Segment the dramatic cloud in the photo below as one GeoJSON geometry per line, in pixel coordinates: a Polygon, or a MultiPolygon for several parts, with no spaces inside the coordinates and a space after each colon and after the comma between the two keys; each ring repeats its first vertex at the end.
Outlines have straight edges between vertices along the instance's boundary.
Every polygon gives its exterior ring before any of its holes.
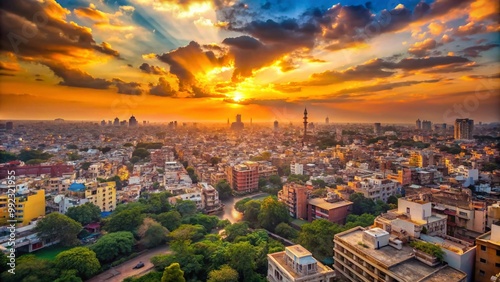
{"type": "Polygon", "coordinates": [[[434,39],[429,38],[421,42],[417,42],[410,47],[408,51],[409,53],[419,57],[427,56],[429,53],[429,51],[435,49],[438,45],[434,39]]]}
{"type": "Polygon", "coordinates": [[[18,64],[13,62],[0,62],[0,70],[9,71],[11,71],[16,72],[20,70],[20,68],[18,64]]]}
{"type": "Polygon", "coordinates": [[[466,48],[463,50],[462,51],[465,56],[472,57],[479,57],[480,55],[480,53],[487,51],[493,48],[498,47],[500,46],[499,44],[489,44],[485,45],[481,45],[473,46],[466,48]]]}
{"type": "Polygon", "coordinates": [[[144,63],[138,68],[142,71],[146,73],[158,75],[165,75],[169,73],[165,70],[165,69],[158,66],[150,65],[148,63],[144,63]]]}
{"type": "Polygon", "coordinates": [[[136,95],[140,95],[145,91],[141,88],[141,84],[136,82],[125,82],[121,79],[115,78],[113,81],[118,89],[118,93],[121,94],[136,95]]]}
{"type": "Polygon", "coordinates": [[[58,84],[65,86],[86,88],[101,89],[108,89],[113,83],[105,79],[97,78],[93,77],[87,73],[78,69],[71,68],[61,64],[47,64],[48,67],[53,71],[55,75],[61,78],[63,80],[58,84]]]}
{"type": "Polygon", "coordinates": [[[339,91],[335,92],[335,95],[341,94],[364,93],[378,92],[388,90],[390,90],[401,87],[405,87],[423,83],[435,83],[441,81],[438,79],[434,79],[436,80],[413,81],[407,81],[391,83],[385,83],[374,85],[360,87],[354,88],[343,89],[339,91]]]}
{"type": "Polygon", "coordinates": [[[175,96],[177,92],[164,77],[160,77],[158,83],[159,84],[150,84],[149,94],[158,96],[167,97],[173,97],[175,96]]]}

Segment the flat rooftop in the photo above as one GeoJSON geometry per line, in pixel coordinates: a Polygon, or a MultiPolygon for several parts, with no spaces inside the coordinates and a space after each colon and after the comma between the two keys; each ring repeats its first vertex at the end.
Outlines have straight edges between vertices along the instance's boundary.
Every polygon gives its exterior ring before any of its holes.
{"type": "Polygon", "coordinates": [[[312,255],[311,252],[310,252],[302,246],[300,245],[294,245],[292,246],[286,247],[285,250],[287,250],[293,254],[298,258],[306,256],[310,256],[312,255]]]}
{"type": "Polygon", "coordinates": [[[453,268],[449,266],[447,266],[432,274],[428,277],[421,281],[429,282],[433,282],[452,281],[459,281],[463,279],[466,275],[466,274],[453,268]]]}
{"type": "MultiPolygon", "coordinates": [[[[286,257],[285,251],[281,251],[283,252],[271,253],[273,254],[268,254],[268,259],[271,258],[275,260],[277,264],[283,268],[288,274],[294,278],[302,277],[296,273],[293,268],[286,264],[285,259],[285,255],[286,257]]],[[[317,266],[318,272],[310,275],[321,274],[325,274],[334,271],[330,267],[323,265],[321,262],[317,261],[317,266]]]]}
{"type": "MultiPolygon", "coordinates": [[[[414,258],[408,260],[389,269],[397,275],[401,277],[407,278],[407,281],[417,281],[431,274],[438,269],[436,267],[432,267],[425,264],[421,262],[414,258]]],[[[452,281],[446,279],[442,281],[452,281]]],[[[457,280],[452,280],[455,281],[457,280]]]]}
{"type": "Polygon", "coordinates": [[[364,230],[358,229],[336,236],[347,243],[353,248],[359,249],[359,252],[364,253],[385,265],[387,267],[393,266],[403,262],[413,256],[413,248],[407,245],[403,245],[402,249],[398,250],[388,245],[376,250],[374,249],[366,248],[358,244],[358,242],[363,242],[363,234],[364,230]]]}
{"type": "Polygon", "coordinates": [[[331,203],[326,201],[322,198],[312,198],[314,199],[309,199],[308,202],[310,205],[314,205],[323,209],[328,210],[334,209],[346,206],[354,204],[352,202],[343,200],[336,202],[331,203]]]}

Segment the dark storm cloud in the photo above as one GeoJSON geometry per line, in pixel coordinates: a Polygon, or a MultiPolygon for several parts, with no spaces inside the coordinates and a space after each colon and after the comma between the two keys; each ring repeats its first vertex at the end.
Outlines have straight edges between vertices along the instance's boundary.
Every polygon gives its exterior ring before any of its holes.
{"type": "Polygon", "coordinates": [[[155,86],[155,84],[150,84],[149,94],[157,96],[168,97],[173,97],[175,96],[177,91],[175,91],[170,84],[165,78],[161,77],[160,77],[158,82],[155,86]]]}
{"type": "Polygon", "coordinates": [[[158,75],[163,75],[168,74],[168,72],[162,68],[158,66],[150,65],[148,63],[144,63],[138,68],[142,71],[146,73],[158,75]]]}
{"type": "Polygon", "coordinates": [[[58,84],[65,86],[85,88],[100,89],[108,89],[113,83],[113,82],[100,78],[95,78],[85,72],[78,69],[71,68],[66,66],[62,64],[51,63],[46,65],[53,71],[55,75],[61,78],[63,80],[58,84]]]}

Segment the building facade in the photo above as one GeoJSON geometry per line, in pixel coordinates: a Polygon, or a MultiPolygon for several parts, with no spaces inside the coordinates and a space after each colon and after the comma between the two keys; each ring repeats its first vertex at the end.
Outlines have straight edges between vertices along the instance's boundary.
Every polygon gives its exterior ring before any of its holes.
{"type": "Polygon", "coordinates": [[[288,183],[284,185],[282,190],[278,192],[278,200],[286,204],[288,208],[289,213],[291,217],[301,219],[307,219],[307,211],[308,189],[306,186],[294,183],[288,183]]]}
{"type": "Polygon", "coordinates": [[[466,118],[464,119],[456,119],[454,127],[454,138],[457,140],[469,140],[473,139],[473,135],[474,121],[471,119],[466,118]]]}
{"type": "Polygon", "coordinates": [[[497,221],[497,223],[492,225],[491,231],[484,234],[480,236],[476,239],[476,254],[475,281],[496,281],[494,280],[490,280],[491,277],[497,275],[500,271],[500,225],[497,221]]]}

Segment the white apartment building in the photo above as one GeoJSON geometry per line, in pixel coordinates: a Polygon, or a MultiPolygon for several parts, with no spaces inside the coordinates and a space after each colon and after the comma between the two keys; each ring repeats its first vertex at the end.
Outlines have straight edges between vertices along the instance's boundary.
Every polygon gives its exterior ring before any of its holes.
{"type": "Polygon", "coordinates": [[[304,171],[304,165],[299,163],[293,162],[290,165],[290,173],[292,174],[299,175],[303,175],[304,171]]]}

